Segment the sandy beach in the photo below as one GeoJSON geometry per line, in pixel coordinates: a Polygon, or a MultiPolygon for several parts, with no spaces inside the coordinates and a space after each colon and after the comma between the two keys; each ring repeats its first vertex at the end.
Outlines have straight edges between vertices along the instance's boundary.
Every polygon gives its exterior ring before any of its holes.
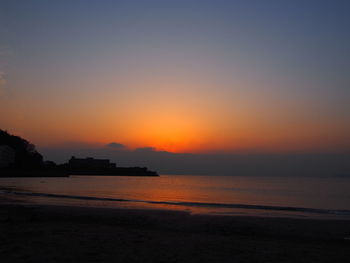
{"type": "Polygon", "coordinates": [[[350,221],[252,217],[195,215],[184,212],[160,210],[138,210],[39,205],[25,204],[2,199],[0,213],[0,254],[1,262],[345,262],[350,256],[350,225],[350,221]]]}

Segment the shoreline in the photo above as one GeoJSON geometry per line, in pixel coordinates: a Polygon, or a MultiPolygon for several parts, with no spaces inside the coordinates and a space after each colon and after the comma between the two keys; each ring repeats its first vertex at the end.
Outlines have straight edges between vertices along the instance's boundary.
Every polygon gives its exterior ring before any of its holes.
{"type": "Polygon", "coordinates": [[[328,220],[238,216],[228,216],[193,214],[183,211],[176,211],[149,209],[102,208],[33,204],[0,199],[0,236],[2,262],[36,262],[40,261],[61,262],[170,262],[288,262],[341,262],[349,258],[349,253],[350,220],[328,220]]]}
{"type": "Polygon", "coordinates": [[[220,203],[173,201],[163,201],[119,198],[107,197],[101,197],[81,195],[60,194],[37,192],[30,192],[24,191],[15,187],[0,187],[0,194],[7,197],[8,200],[12,199],[17,200],[26,200],[35,205],[75,206],[76,207],[118,209],[155,210],[178,211],[184,211],[194,215],[197,214],[219,216],[238,216],[257,217],[309,219],[316,220],[350,220],[350,210],[338,209],[314,208],[287,206],[279,206],[250,204],[228,203],[220,203]]]}
{"type": "Polygon", "coordinates": [[[338,209],[328,209],[285,206],[277,206],[250,204],[242,204],[212,203],[173,201],[161,201],[132,199],[78,195],[57,194],[37,192],[30,192],[24,191],[15,187],[0,187],[0,197],[4,197],[8,200],[12,200],[20,204],[26,205],[41,206],[83,207],[88,208],[122,209],[141,210],[159,210],[185,212],[194,215],[224,216],[237,217],[286,218],[296,219],[325,220],[331,220],[336,221],[341,220],[350,222],[350,210],[338,209]]]}

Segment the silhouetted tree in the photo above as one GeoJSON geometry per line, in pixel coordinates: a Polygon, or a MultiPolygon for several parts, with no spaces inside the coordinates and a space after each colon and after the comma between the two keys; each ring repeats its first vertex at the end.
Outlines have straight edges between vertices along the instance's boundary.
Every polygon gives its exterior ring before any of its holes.
{"type": "Polygon", "coordinates": [[[7,145],[15,150],[15,161],[14,166],[18,168],[37,168],[42,167],[43,163],[43,158],[41,154],[37,152],[34,145],[30,143],[26,140],[18,136],[12,135],[5,131],[0,129],[0,145],[7,145]]]}

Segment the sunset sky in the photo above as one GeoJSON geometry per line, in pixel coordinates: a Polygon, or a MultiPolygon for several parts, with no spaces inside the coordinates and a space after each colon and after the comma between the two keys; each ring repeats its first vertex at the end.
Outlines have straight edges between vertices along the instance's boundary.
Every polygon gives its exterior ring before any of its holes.
{"type": "Polygon", "coordinates": [[[261,1],[181,0],[137,1],[92,1],[84,0],[36,1],[0,0],[0,128],[27,139],[39,147],[56,148],[74,145],[96,147],[113,142],[122,144],[129,149],[152,147],[159,151],[182,153],[249,152],[350,152],[350,1],[261,1]]]}

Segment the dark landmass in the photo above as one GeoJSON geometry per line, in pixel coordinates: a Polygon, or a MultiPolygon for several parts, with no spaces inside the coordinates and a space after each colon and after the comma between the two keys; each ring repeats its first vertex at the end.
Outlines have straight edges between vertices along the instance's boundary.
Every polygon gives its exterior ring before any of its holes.
{"type": "Polygon", "coordinates": [[[12,135],[7,132],[0,129],[0,177],[66,177],[70,175],[98,175],[121,176],[159,176],[156,172],[148,170],[146,167],[117,167],[115,163],[111,163],[108,159],[80,158],[76,158],[73,156],[67,163],[61,164],[57,164],[51,161],[43,161],[43,156],[37,152],[35,146],[19,136],[12,135]]]}
{"type": "Polygon", "coordinates": [[[64,171],[55,170],[37,169],[16,169],[12,168],[14,169],[0,169],[0,177],[68,177],[70,174],[64,171]]]}
{"type": "Polygon", "coordinates": [[[2,263],[31,262],[158,262],[285,262],[347,262],[350,257],[350,240],[346,239],[350,236],[350,221],[279,218],[242,217],[194,215],[184,212],[157,210],[139,210],[31,205],[10,202],[0,199],[0,257],[2,263]]]}
{"type": "Polygon", "coordinates": [[[68,173],[72,175],[92,175],[96,176],[100,175],[107,176],[159,176],[156,172],[152,171],[150,171],[146,168],[140,167],[117,167],[113,169],[89,170],[89,169],[83,170],[85,169],[79,170],[68,170],[68,173]]]}
{"type": "Polygon", "coordinates": [[[147,170],[147,168],[137,167],[118,167],[114,169],[88,170],[90,169],[73,170],[61,168],[53,169],[0,169],[0,177],[68,177],[72,175],[83,175],[90,176],[88,175],[99,176],[160,176],[156,172],[147,170]]]}
{"type": "Polygon", "coordinates": [[[12,135],[7,132],[0,129],[0,146],[7,148],[7,151],[1,151],[0,159],[2,167],[14,168],[19,169],[37,169],[43,167],[43,156],[36,150],[35,146],[26,140],[18,136],[12,135]]]}

